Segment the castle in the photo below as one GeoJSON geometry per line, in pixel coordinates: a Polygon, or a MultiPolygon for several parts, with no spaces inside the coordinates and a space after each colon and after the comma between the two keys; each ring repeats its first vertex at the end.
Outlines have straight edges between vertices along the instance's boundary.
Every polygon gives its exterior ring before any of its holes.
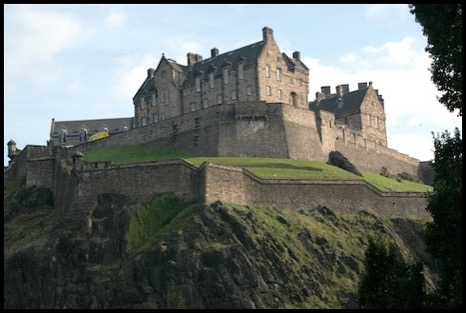
{"type": "MultiPolygon", "coordinates": [[[[73,158],[75,171],[92,171],[92,167],[77,161],[87,151],[97,148],[115,145],[146,145],[154,147],[174,147],[203,156],[272,157],[315,160],[326,162],[331,151],[341,151],[359,170],[380,173],[383,167],[393,174],[407,173],[422,180],[422,162],[387,146],[384,100],[372,83],[359,83],[357,89],[351,91],[347,84],[337,86],[333,94],[329,85],[321,88],[314,101],[309,102],[309,70],[301,60],[299,51],[293,52],[292,57],[282,53],[274,39],[272,29],[265,26],[262,30],[262,40],[238,49],[222,53],[216,48],[211,49],[211,56],[205,60],[200,54],[187,53],[187,65],[182,65],[162,55],[157,67],[148,69],[146,78],[133,98],[134,116],[130,118],[72,121],[52,121],[49,141],[46,147],[28,146],[20,153],[9,146],[12,161],[5,173],[6,179],[23,175],[28,177],[28,184],[41,184],[53,188],[57,187],[57,167],[64,166],[62,160],[73,158]],[[108,138],[95,141],[87,141],[91,135],[105,129],[111,134],[108,138]],[[37,173],[51,172],[48,180],[37,173]]],[[[205,174],[199,174],[200,193],[208,194],[205,174]]],[[[107,164],[94,166],[96,170],[115,170],[120,167],[107,164]]]]}

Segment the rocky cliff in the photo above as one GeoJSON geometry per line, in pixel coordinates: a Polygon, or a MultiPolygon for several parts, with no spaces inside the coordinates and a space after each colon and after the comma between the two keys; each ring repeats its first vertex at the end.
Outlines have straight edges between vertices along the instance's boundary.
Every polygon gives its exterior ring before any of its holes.
{"type": "Polygon", "coordinates": [[[364,252],[370,236],[379,233],[396,242],[407,260],[419,259],[424,262],[428,288],[432,285],[433,267],[429,256],[425,253],[421,236],[426,222],[421,220],[382,217],[363,211],[349,215],[335,214],[331,208],[322,207],[296,211],[283,211],[278,208],[242,206],[218,202],[206,205],[201,203],[184,203],[172,195],[161,196],[146,204],[130,204],[124,196],[116,194],[103,194],[91,202],[86,230],[75,229],[65,222],[67,214],[53,207],[53,196],[48,189],[17,187],[4,190],[4,308],[284,308],[357,308],[356,292],[359,279],[364,270],[364,252]]]}

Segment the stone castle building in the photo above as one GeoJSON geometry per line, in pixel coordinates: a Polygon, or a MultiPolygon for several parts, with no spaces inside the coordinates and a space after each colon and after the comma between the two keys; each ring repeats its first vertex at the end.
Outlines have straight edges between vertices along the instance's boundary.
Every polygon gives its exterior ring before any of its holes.
{"type": "Polygon", "coordinates": [[[26,176],[26,184],[48,187],[58,195],[66,185],[66,193],[74,196],[78,204],[70,204],[61,196],[61,203],[79,210],[82,203],[87,203],[103,192],[117,192],[145,201],[155,194],[174,191],[180,198],[234,201],[239,203],[278,204],[283,207],[295,207],[298,199],[303,207],[311,202],[320,205],[334,204],[353,211],[356,202],[365,208],[386,205],[387,215],[396,203],[400,214],[407,214],[413,205],[421,212],[425,203],[424,195],[394,193],[390,195],[380,193],[369,186],[357,187],[351,182],[264,181],[234,169],[221,170],[210,164],[198,169],[179,161],[173,163],[135,164],[124,166],[114,165],[107,162],[90,164],[81,160],[88,150],[117,145],[143,145],[153,147],[174,147],[200,156],[267,157],[316,160],[327,162],[331,151],[339,151],[360,170],[378,174],[387,169],[392,174],[407,173],[425,182],[426,163],[387,147],[386,121],[384,100],[372,83],[360,83],[354,91],[346,84],[336,86],[334,94],[329,86],[322,87],[314,101],[309,101],[309,70],[301,60],[299,51],[295,51],[291,57],[281,52],[274,39],[272,29],[263,27],[262,40],[238,49],[220,54],[217,48],[212,48],[210,57],[205,59],[197,53],[187,53],[187,65],[182,65],[162,55],[157,67],[148,69],[147,76],[133,98],[134,117],[76,121],[52,121],[48,146],[27,146],[20,151],[12,139],[9,144],[10,165],[4,169],[4,183],[26,176]],[[109,131],[110,137],[89,142],[89,136],[105,129],[109,131]],[[307,195],[315,193],[316,199],[310,200],[307,195]]]}

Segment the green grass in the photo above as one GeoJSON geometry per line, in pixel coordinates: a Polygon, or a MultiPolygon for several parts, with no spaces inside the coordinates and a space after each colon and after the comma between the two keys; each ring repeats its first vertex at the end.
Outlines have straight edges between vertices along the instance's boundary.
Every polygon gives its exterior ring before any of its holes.
{"type": "Polygon", "coordinates": [[[86,152],[84,158],[85,161],[90,162],[96,162],[111,161],[115,164],[123,164],[143,162],[157,161],[192,157],[193,155],[177,149],[171,148],[153,148],[141,146],[131,146],[128,145],[124,146],[117,146],[107,147],[86,152]]]}
{"type": "Polygon", "coordinates": [[[153,148],[133,145],[135,146],[117,146],[98,149],[90,151],[85,154],[84,160],[88,162],[94,162],[111,161],[116,164],[122,164],[179,159],[183,158],[188,162],[198,167],[205,162],[209,162],[217,164],[244,168],[260,178],[267,179],[335,179],[364,180],[378,189],[382,191],[401,191],[424,192],[432,191],[432,187],[427,185],[412,182],[404,180],[399,181],[376,174],[367,173],[363,173],[363,177],[358,176],[339,168],[322,162],[307,160],[296,160],[281,158],[251,158],[229,157],[197,157],[191,154],[181,150],[170,148],[153,148]]]}
{"type": "Polygon", "coordinates": [[[425,192],[432,192],[433,190],[432,186],[426,185],[419,183],[404,180],[398,181],[396,179],[390,178],[377,174],[370,173],[364,172],[363,174],[364,180],[371,184],[377,188],[382,191],[402,191],[425,192]]]}

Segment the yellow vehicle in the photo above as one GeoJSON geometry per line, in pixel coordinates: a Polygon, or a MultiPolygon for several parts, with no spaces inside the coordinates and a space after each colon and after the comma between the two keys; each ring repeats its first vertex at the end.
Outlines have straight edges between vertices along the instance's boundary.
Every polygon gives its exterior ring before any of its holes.
{"type": "Polygon", "coordinates": [[[89,141],[93,141],[101,139],[108,137],[109,137],[109,134],[107,130],[103,130],[103,131],[98,132],[89,137],[89,141]]]}

